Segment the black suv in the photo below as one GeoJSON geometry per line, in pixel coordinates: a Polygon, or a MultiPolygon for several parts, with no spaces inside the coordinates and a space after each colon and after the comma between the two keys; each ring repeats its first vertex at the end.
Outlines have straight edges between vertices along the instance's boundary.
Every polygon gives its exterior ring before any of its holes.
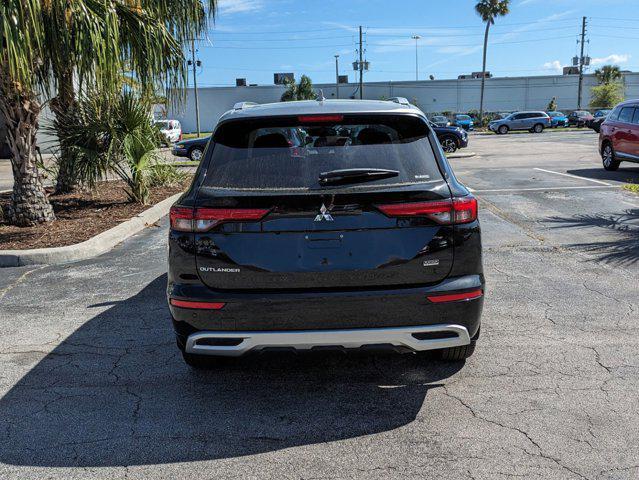
{"type": "Polygon", "coordinates": [[[430,121],[428,122],[435,133],[445,153],[453,153],[460,148],[466,148],[468,145],[468,132],[461,127],[449,126],[440,126],[430,121]]]}
{"type": "Polygon", "coordinates": [[[234,356],[271,349],[386,348],[411,352],[437,350],[442,359],[457,361],[472,355],[479,333],[484,291],[480,233],[476,199],[456,179],[424,114],[413,106],[386,101],[325,101],[285,102],[260,106],[240,104],[221,117],[191,186],[170,210],[168,300],[179,347],[187,363],[195,367],[208,366],[216,356],[234,356]]]}

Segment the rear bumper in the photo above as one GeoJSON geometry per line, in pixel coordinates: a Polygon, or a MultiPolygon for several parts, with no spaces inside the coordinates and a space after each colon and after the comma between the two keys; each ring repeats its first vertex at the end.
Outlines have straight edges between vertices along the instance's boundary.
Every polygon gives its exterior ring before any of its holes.
{"type": "Polygon", "coordinates": [[[421,351],[467,345],[471,342],[467,328],[459,325],[431,325],[425,326],[386,328],[327,330],[218,332],[211,331],[195,333],[188,336],[185,343],[185,352],[204,355],[240,356],[249,352],[275,348],[279,349],[284,348],[296,350],[310,350],[327,347],[353,349],[369,346],[389,345],[414,351],[421,351]]]}
{"type": "Polygon", "coordinates": [[[168,297],[179,300],[226,303],[222,310],[199,310],[169,306],[173,319],[173,324],[180,344],[184,346],[188,337],[201,332],[289,332],[315,330],[319,331],[416,327],[426,327],[436,325],[458,325],[465,328],[471,338],[478,332],[483,304],[483,296],[470,300],[441,303],[434,303],[427,299],[428,295],[466,292],[484,288],[483,275],[467,275],[451,278],[432,286],[410,288],[375,290],[262,293],[226,292],[214,291],[200,284],[183,284],[168,282],[168,297]]]}

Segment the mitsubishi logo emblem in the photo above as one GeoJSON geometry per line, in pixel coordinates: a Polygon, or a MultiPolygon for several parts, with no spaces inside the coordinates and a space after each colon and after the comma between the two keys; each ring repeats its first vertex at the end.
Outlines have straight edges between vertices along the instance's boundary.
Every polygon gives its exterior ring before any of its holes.
{"type": "Polygon", "coordinates": [[[317,222],[324,221],[322,220],[329,221],[334,221],[333,217],[330,215],[329,211],[323,203],[320,208],[320,213],[315,217],[314,221],[317,222]]]}

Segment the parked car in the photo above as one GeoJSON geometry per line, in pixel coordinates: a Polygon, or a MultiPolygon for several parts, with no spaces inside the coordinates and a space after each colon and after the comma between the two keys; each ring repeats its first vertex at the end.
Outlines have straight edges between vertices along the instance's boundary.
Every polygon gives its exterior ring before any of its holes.
{"type": "Polygon", "coordinates": [[[599,137],[599,148],[604,168],[611,171],[617,170],[621,162],[624,161],[639,163],[639,100],[631,100],[619,104],[610,112],[601,125],[599,137]]]}
{"type": "Polygon", "coordinates": [[[317,349],[388,348],[416,353],[434,349],[444,360],[461,360],[472,355],[479,335],[484,293],[480,230],[476,199],[456,179],[423,112],[413,106],[393,102],[328,100],[279,103],[235,109],[222,115],[191,186],[170,210],[168,284],[167,295],[178,345],[187,364],[195,368],[208,367],[217,356],[233,357],[252,352],[274,349],[303,350],[317,349]],[[285,131],[293,127],[306,134],[308,148],[290,147],[285,131]],[[327,130],[341,134],[316,147],[327,130]]]}
{"type": "Polygon", "coordinates": [[[512,130],[528,130],[534,133],[541,133],[546,128],[551,127],[551,118],[545,112],[539,111],[525,111],[523,112],[515,112],[503,119],[491,121],[487,127],[492,131],[499,134],[505,134],[512,130]]]}
{"type": "Polygon", "coordinates": [[[182,140],[182,130],[180,122],[177,120],[159,120],[154,123],[159,129],[166,139],[168,144],[174,143],[182,140]]]}
{"type": "Polygon", "coordinates": [[[445,126],[439,126],[431,121],[430,124],[436,135],[445,153],[453,153],[460,148],[466,148],[468,145],[468,133],[463,129],[459,127],[445,126]]]}
{"type": "Polygon", "coordinates": [[[564,127],[568,127],[568,118],[563,112],[555,111],[547,112],[547,113],[551,120],[551,128],[564,127]]]}
{"type": "Polygon", "coordinates": [[[469,115],[458,114],[454,116],[454,120],[452,124],[454,126],[460,127],[468,131],[474,129],[474,123],[472,119],[469,115]]]}
{"type": "Polygon", "coordinates": [[[211,137],[207,135],[207,137],[198,138],[180,141],[174,144],[172,150],[172,155],[179,157],[188,157],[190,160],[199,162],[211,137]]]}
{"type": "Polygon", "coordinates": [[[592,129],[599,134],[601,125],[607,116],[611,111],[610,109],[602,109],[600,110],[596,110],[594,114],[592,119],[586,122],[586,126],[592,129]]]}
{"type": "Polygon", "coordinates": [[[433,124],[439,127],[447,127],[451,126],[451,122],[448,118],[444,116],[443,116],[438,115],[434,116],[430,119],[433,124]]]}
{"type": "Polygon", "coordinates": [[[594,118],[592,114],[587,111],[580,110],[572,112],[568,116],[569,126],[575,126],[579,128],[585,127],[588,121],[594,118]]]}

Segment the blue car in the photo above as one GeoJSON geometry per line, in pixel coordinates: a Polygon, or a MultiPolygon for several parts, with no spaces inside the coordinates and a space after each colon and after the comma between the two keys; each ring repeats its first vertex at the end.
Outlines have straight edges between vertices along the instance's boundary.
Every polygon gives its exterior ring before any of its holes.
{"type": "Polygon", "coordinates": [[[568,117],[564,113],[557,111],[546,112],[551,119],[551,128],[562,127],[568,127],[568,117]]]}
{"type": "Polygon", "coordinates": [[[473,130],[474,126],[474,123],[472,119],[469,115],[457,114],[454,118],[453,126],[461,127],[465,130],[473,130]]]}

